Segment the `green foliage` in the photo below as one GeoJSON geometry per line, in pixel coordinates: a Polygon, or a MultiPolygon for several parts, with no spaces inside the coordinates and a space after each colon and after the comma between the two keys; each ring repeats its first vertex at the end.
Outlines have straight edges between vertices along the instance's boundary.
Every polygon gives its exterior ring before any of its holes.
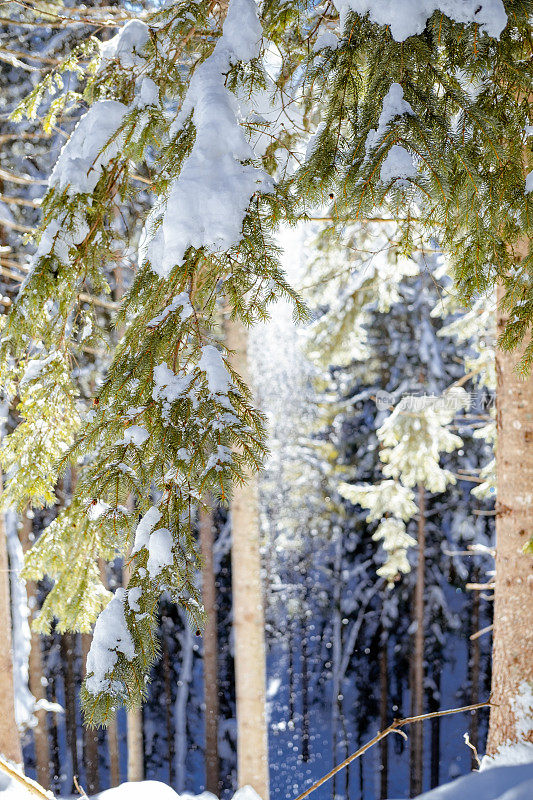
{"type": "MultiPolygon", "coordinates": [[[[289,184],[304,209],[326,202],[329,192],[334,198],[330,213],[340,219],[365,219],[384,207],[399,222],[406,244],[415,245],[418,237],[435,237],[450,258],[461,298],[467,304],[477,295],[491,290],[497,280],[505,286],[503,305],[510,317],[499,345],[507,349],[515,347],[527,334],[533,320],[533,266],[531,248],[531,193],[525,193],[525,178],[532,166],[526,142],[532,72],[530,25],[533,3],[521,0],[505,3],[509,21],[499,40],[480,33],[476,25],[462,26],[436,11],[423,33],[401,42],[394,41],[389,29],[371,23],[367,17],[349,16],[338,48],[313,52],[305,65],[308,102],[321,108],[321,124],[311,153],[289,184]],[[412,158],[416,173],[403,179],[391,177],[381,181],[381,168],[394,146],[401,146],[412,158]],[[393,82],[398,82],[413,112],[395,115],[386,125],[378,126],[384,100],[393,82]]],[[[518,368],[527,369],[533,352],[530,344],[518,368]]]]}

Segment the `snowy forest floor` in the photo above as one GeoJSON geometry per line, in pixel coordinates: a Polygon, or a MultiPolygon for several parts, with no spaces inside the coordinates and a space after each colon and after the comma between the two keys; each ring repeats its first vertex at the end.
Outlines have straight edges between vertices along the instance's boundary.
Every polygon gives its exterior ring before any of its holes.
{"type": "MultiPolygon", "coordinates": [[[[513,764],[513,754],[509,753],[505,759],[501,760],[495,765],[467,775],[420,795],[420,800],[497,800],[530,800],[533,796],[533,762],[518,764],[513,764]]],[[[95,800],[167,800],[216,800],[208,791],[196,796],[186,793],[180,795],[167,785],[156,781],[144,781],[137,783],[124,783],[115,788],[104,791],[94,796],[95,800]]],[[[0,772],[0,800],[31,800],[38,796],[35,792],[25,788],[18,782],[0,772]]],[[[261,800],[251,787],[244,787],[235,793],[233,800],[261,800]]]]}

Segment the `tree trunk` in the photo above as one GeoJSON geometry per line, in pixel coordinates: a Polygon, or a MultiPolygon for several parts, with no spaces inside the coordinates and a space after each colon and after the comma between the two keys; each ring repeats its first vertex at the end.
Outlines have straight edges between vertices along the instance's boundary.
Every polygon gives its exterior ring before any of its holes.
{"type": "MultiPolygon", "coordinates": [[[[245,486],[234,485],[231,509],[232,544],[233,623],[235,642],[235,668],[238,746],[238,786],[251,785],[263,800],[269,800],[268,747],[266,715],[266,686],[263,601],[261,583],[261,565],[258,508],[258,482],[255,476],[249,476],[245,486]]],[[[248,348],[247,332],[239,321],[228,321],[226,342],[229,349],[233,351],[232,366],[250,387],[247,352],[248,348]]]]}
{"type": "MultiPolygon", "coordinates": [[[[436,788],[440,783],[440,750],[441,728],[441,718],[437,717],[431,720],[431,749],[430,772],[430,788],[436,788]]],[[[429,709],[432,713],[440,710],[440,696],[441,684],[442,664],[440,658],[433,662],[433,679],[435,686],[435,690],[430,699],[429,709]]]]}
{"type": "MultiPolygon", "coordinates": [[[[424,713],[424,604],[425,582],[425,489],[419,485],[418,492],[419,513],[418,518],[418,558],[414,599],[413,619],[416,625],[414,637],[412,683],[412,712],[415,717],[424,713]]],[[[410,740],[410,796],[414,797],[422,792],[423,784],[423,722],[412,724],[410,740]]]]}
{"type": "MultiPolygon", "coordinates": [[[[95,794],[100,790],[99,769],[99,743],[97,730],[85,727],[84,730],[84,756],[86,779],[86,784],[85,789],[88,794],[95,794]]],[[[92,638],[90,634],[81,634],[83,662],[85,668],[87,656],[90,649],[92,638]]]]}
{"type": "MultiPolygon", "coordinates": [[[[388,677],[388,658],[387,633],[382,630],[380,649],[379,665],[380,675],[380,729],[384,730],[389,723],[388,677]]],[[[381,759],[380,772],[380,800],[385,800],[388,796],[388,737],[385,737],[380,743],[380,755],[381,759]]]]}
{"type": "MultiPolygon", "coordinates": [[[[526,380],[519,378],[514,369],[521,355],[521,349],[509,353],[496,349],[497,401],[497,449],[496,453],[497,475],[496,558],[492,685],[492,699],[494,704],[491,708],[487,752],[492,755],[506,742],[515,742],[520,738],[516,730],[516,720],[513,706],[522,683],[533,683],[533,627],[531,623],[531,611],[533,600],[533,558],[522,551],[533,531],[533,375],[526,380]]],[[[498,333],[502,332],[506,319],[498,309],[498,333]]],[[[533,729],[525,737],[533,743],[533,729]]],[[[498,293],[499,301],[503,292],[500,286],[498,293]]]]}
{"type": "Polygon", "coordinates": [[[165,696],[165,716],[167,744],[168,778],[168,785],[173,787],[175,774],[174,771],[174,760],[175,756],[174,747],[174,731],[172,721],[172,684],[171,669],[167,637],[167,632],[163,626],[162,641],[165,696]]]}
{"type": "MultiPolygon", "coordinates": [[[[341,579],[342,557],[342,540],[341,535],[337,534],[335,541],[333,569],[333,586],[332,609],[333,616],[332,627],[332,646],[331,651],[332,673],[332,711],[331,728],[332,750],[332,763],[334,767],[338,764],[337,756],[339,724],[342,711],[340,697],[341,692],[340,681],[340,664],[342,656],[342,632],[341,609],[341,579]]],[[[332,800],[337,797],[337,777],[335,774],[332,781],[332,800]]],[[[340,782],[343,776],[338,776],[340,782]]]]}
{"type": "MultiPolygon", "coordinates": [[[[26,588],[31,636],[31,640],[28,664],[29,678],[29,688],[37,704],[40,700],[46,700],[46,692],[42,682],[43,674],[43,669],[41,643],[41,636],[31,628],[31,623],[38,609],[37,594],[37,587],[34,581],[25,581],[26,588]]],[[[33,730],[36,764],[37,780],[40,785],[47,790],[51,789],[50,776],[50,758],[49,737],[47,721],[47,712],[43,709],[34,712],[37,722],[33,730]]],[[[22,525],[20,531],[20,541],[25,554],[32,545],[32,521],[25,512],[22,519],[22,525]]]]}
{"type": "Polygon", "coordinates": [[[189,696],[190,685],[192,678],[193,652],[193,635],[185,613],[183,613],[182,618],[184,628],[181,643],[181,663],[175,709],[175,729],[176,741],[175,746],[176,768],[176,789],[179,795],[184,791],[186,782],[187,729],[187,707],[189,696]]]}
{"type": "MultiPolygon", "coordinates": [[[[49,717],[49,725],[51,749],[52,783],[52,791],[57,795],[61,790],[61,776],[62,772],[60,762],[60,749],[59,742],[57,714],[51,713],[49,717]]],[[[48,676],[47,693],[47,699],[54,703],[58,703],[57,684],[56,675],[53,669],[48,676]]]]}
{"type": "Polygon", "coordinates": [[[4,515],[0,513],[0,717],[1,721],[0,730],[0,755],[18,764],[22,764],[22,754],[18,730],[15,719],[11,625],[11,614],[6,531],[4,515]]]}
{"type": "MultiPolygon", "coordinates": [[[[205,735],[206,789],[218,797],[220,777],[219,773],[218,728],[219,709],[217,607],[213,551],[214,543],[214,533],[213,512],[210,508],[200,507],[199,526],[202,561],[202,591],[203,603],[207,616],[203,639],[203,661],[205,720],[205,735]]],[[[211,498],[206,498],[206,503],[211,504],[211,498]]]]}
{"type": "MultiPolygon", "coordinates": [[[[76,639],[75,634],[70,633],[61,634],[61,654],[65,704],[65,721],[67,745],[70,753],[72,768],[72,777],[79,777],[79,769],[77,747],[76,691],[75,668],[74,662],[76,653],[76,639]]],[[[77,790],[73,781],[70,790],[73,793],[77,790]]]]}
{"type": "MultiPolygon", "coordinates": [[[[469,702],[476,705],[479,701],[479,693],[481,666],[480,640],[477,638],[471,641],[470,666],[470,677],[471,693],[469,702]]],[[[472,598],[472,616],[471,633],[474,634],[479,631],[480,621],[480,593],[474,590],[472,598]]],[[[479,746],[479,723],[478,712],[473,712],[471,716],[469,734],[470,742],[477,750],[479,746]]],[[[475,770],[478,766],[475,754],[472,750],[471,759],[471,768],[475,770]]],[[[475,584],[480,580],[479,570],[477,567],[473,572],[472,579],[475,584]]]]}
{"type": "Polygon", "coordinates": [[[303,763],[308,763],[310,755],[309,747],[310,741],[309,698],[309,663],[308,640],[307,617],[305,613],[307,607],[305,603],[304,612],[301,622],[302,640],[301,644],[302,654],[302,759],[303,763]]]}

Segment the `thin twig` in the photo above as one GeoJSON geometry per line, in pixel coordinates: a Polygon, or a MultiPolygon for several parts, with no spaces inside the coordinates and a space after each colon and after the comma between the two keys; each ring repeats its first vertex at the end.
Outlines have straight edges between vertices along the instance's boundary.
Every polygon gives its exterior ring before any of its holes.
{"type": "Polygon", "coordinates": [[[493,628],[493,624],[491,624],[469,636],[471,641],[478,639],[480,637],[486,633],[490,632],[493,628]]]}
{"type": "Polygon", "coordinates": [[[298,796],[295,800],[302,800],[309,795],[373,746],[391,733],[403,733],[398,730],[404,726],[412,723],[463,712],[473,711],[483,707],[493,705],[490,700],[487,701],[458,708],[424,714],[417,716],[394,720],[392,724],[378,734],[349,757],[335,767],[303,793],[298,796]]]}

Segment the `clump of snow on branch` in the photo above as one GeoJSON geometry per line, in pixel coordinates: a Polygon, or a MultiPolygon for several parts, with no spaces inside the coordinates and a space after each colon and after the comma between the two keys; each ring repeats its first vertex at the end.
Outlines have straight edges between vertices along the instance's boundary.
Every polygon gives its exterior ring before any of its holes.
{"type": "Polygon", "coordinates": [[[381,166],[380,175],[380,180],[384,183],[388,183],[393,180],[398,179],[406,179],[415,178],[417,174],[417,168],[410,153],[406,149],[399,145],[393,145],[390,149],[381,166]]]}
{"type": "Polygon", "coordinates": [[[119,681],[110,679],[111,674],[117,662],[119,653],[123,654],[127,660],[131,661],[135,656],[135,650],[133,641],[125,619],[125,602],[127,594],[125,589],[117,589],[113,597],[107,606],[99,615],[95,625],[92,643],[87,658],[86,668],[88,676],[85,683],[87,691],[94,695],[104,692],[115,694],[124,689],[119,681]]]}
{"type": "Polygon", "coordinates": [[[140,551],[143,547],[147,547],[150,533],[161,519],[161,513],[157,507],[152,506],[144,515],[138,524],[136,529],[134,543],[132,550],[132,555],[140,551]]]}
{"type": "Polygon", "coordinates": [[[248,61],[258,56],[262,30],[253,0],[231,0],[221,36],[212,53],[194,72],[179,116],[173,127],[173,134],[178,133],[191,114],[196,133],[194,145],[170,191],[161,222],[153,239],[146,244],[154,219],[149,219],[140,248],[141,264],[147,257],[155,273],[166,278],[174,266],[182,261],[186,250],[191,246],[197,248],[205,247],[210,252],[226,251],[240,240],[243,220],[252,197],[258,191],[269,191],[273,184],[264,171],[244,162],[254,160],[255,154],[240,124],[236,97],[225,86],[227,71],[239,61],[248,61]]]}
{"type": "Polygon", "coordinates": [[[133,68],[139,65],[140,61],[139,54],[148,41],[149,37],[149,28],[145,23],[137,19],[133,19],[126,23],[117,35],[102,44],[100,54],[101,60],[100,67],[105,67],[113,61],[117,60],[122,67],[129,69],[133,68]]]}
{"type": "Polygon", "coordinates": [[[334,4],[341,17],[341,26],[343,26],[347,14],[351,11],[361,15],[368,14],[371,21],[380,25],[390,27],[393,38],[397,41],[405,41],[408,37],[423,33],[429,19],[435,11],[439,11],[458,23],[469,24],[478,24],[483,32],[494,38],[499,38],[507,23],[507,15],[502,0],[393,0],[335,0],[334,4]]]}
{"type": "Polygon", "coordinates": [[[62,149],[49,180],[49,186],[68,190],[69,195],[80,193],[90,193],[95,189],[103,169],[120,151],[122,144],[120,134],[112,138],[121,125],[128,108],[121,102],[114,100],[100,100],[90,107],[86,114],[81,118],[69,139],[62,149]]]}

